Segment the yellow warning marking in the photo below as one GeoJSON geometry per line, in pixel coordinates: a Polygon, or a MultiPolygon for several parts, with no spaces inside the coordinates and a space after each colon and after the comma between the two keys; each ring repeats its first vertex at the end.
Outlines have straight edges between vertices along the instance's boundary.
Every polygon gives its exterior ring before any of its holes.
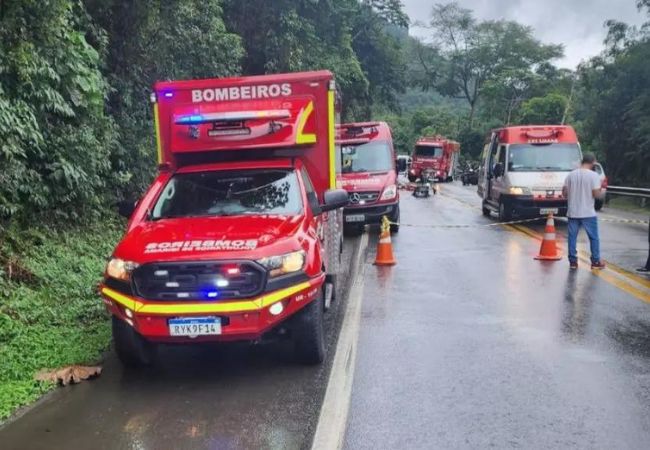
{"type": "MultiPolygon", "coordinates": [[[[650,295],[643,290],[629,283],[636,281],[633,275],[620,267],[616,266],[617,270],[612,270],[621,276],[628,279],[620,279],[610,273],[606,270],[590,270],[591,263],[590,258],[583,252],[579,250],[578,255],[579,261],[587,265],[579,265],[580,268],[591,271],[591,273],[599,277],[605,281],[633,296],[647,303],[650,303],[650,295]]],[[[535,239],[540,241],[543,239],[539,234],[520,225],[507,225],[506,228],[522,233],[535,239]]],[[[647,286],[643,283],[639,283],[645,286],[647,286]]],[[[608,266],[612,264],[608,263],[608,266]]]]}

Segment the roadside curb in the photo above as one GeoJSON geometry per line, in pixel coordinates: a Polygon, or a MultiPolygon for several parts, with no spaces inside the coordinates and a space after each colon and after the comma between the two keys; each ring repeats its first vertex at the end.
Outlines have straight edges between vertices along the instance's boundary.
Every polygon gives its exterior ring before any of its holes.
{"type": "Polygon", "coordinates": [[[361,309],[363,294],[363,277],[365,270],[365,257],[368,244],[368,232],[361,235],[359,248],[352,265],[353,274],[351,287],[337,344],[327,387],[311,449],[316,450],[329,450],[342,448],[346,429],[355,366],[358,336],[360,327],[361,309]]]}

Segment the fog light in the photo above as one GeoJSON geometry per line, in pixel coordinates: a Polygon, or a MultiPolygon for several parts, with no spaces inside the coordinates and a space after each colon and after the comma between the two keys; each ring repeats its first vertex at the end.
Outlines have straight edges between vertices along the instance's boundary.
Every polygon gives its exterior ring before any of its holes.
{"type": "Polygon", "coordinates": [[[282,302],[278,302],[270,306],[269,311],[271,314],[276,316],[282,313],[284,308],[284,306],[282,302]]]}
{"type": "Polygon", "coordinates": [[[126,308],[125,309],[125,315],[129,318],[133,318],[133,313],[130,309],[126,308]]]}

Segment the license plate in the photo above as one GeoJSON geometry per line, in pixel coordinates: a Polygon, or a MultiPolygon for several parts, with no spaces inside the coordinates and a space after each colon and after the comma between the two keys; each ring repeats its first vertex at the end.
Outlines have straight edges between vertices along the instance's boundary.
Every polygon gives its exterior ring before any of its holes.
{"type": "Polygon", "coordinates": [[[345,221],[348,222],[364,222],[365,220],[365,216],[362,214],[357,214],[355,215],[349,215],[345,216],[345,221]]]}
{"type": "Polygon", "coordinates": [[[540,215],[547,215],[552,213],[553,214],[558,214],[559,210],[558,208],[540,208],[540,215]]]}
{"type": "Polygon", "coordinates": [[[183,318],[169,319],[168,324],[170,336],[187,336],[191,337],[209,335],[221,335],[221,319],[218,317],[194,317],[192,318],[183,318]]]}

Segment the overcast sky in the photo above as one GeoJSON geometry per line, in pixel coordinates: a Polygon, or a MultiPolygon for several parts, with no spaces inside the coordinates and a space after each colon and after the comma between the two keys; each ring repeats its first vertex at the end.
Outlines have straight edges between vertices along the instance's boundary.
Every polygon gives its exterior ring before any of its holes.
{"type": "MultiPolygon", "coordinates": [[[[490,19],[503,19],[514,20],[533,27],[536,37],[544,42],[563,44],[565,48],[565,57],[557,63],[564,67],[573,68],[582,60],[598,54],[603,47],[602,43],[606,33],[603,23],[608,19],[614,19],[631,24],[639,25],[648,20],[645,12],[640,12],[635,8],[636,0],[457,0],[463,7],[473,10],[476,17],[481,20],[490,19]]],[[[412,21],[428,21],[433,5],[437,3],[447,3],[447,0],[402,0],[412,21]]],[[[420,37],[427,37],[428,30],[411,28],[411,34],[420,37]]]]}

